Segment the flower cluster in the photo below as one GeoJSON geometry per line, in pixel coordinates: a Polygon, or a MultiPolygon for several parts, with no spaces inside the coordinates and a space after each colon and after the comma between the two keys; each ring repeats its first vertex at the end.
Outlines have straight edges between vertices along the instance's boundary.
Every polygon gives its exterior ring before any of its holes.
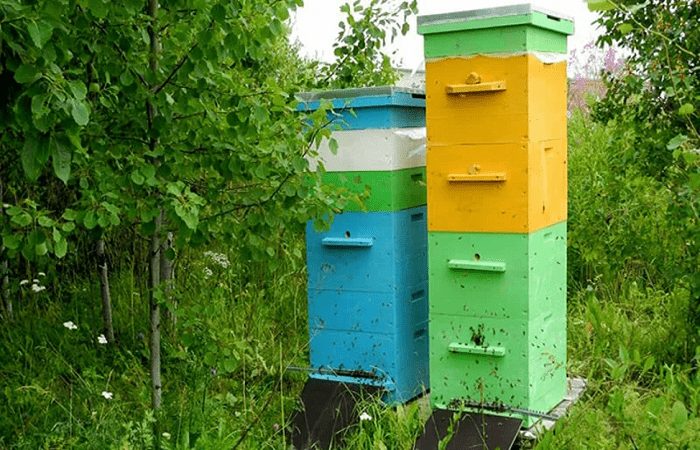
{"type": "Polygon", "coordinates": [[[579,55],[575,49],[570,52],[569,59],[569,67],[570,79],[568,93],[568,114],[580,109],[585,115],[589,113],[588,98],[600,99],[604,97],[607,91],[605,83],[602,77],[602,73],[618,74],[622,72],[625,65],[625,61],[614,47],[608,47],[605,51],[597,47],[591,42],[584,46],[579,55]]]}
{"type": "Polygon", "coordinates": [[[223,268],[227,268],[231,265],[227,256],[227,255],[210,251],[204,252],[204,256],[210,259],[214,263],[219,265],[223,268]]]}
{"type": "MultiPolygon", "coordinates": [[[[36,279],[31,280],[31,284],[30,288],[33,293],[38,293],[46,289],[46,286],[43,286],[38,278],[34,278],[36,279]]],[[[20,286],[24,286],[30,283],[30,280],[24,279],[19,282],[20,286]]],[[[39,278],[45,277],[45,272],[40,272],[37,274],[39,278]]]]}

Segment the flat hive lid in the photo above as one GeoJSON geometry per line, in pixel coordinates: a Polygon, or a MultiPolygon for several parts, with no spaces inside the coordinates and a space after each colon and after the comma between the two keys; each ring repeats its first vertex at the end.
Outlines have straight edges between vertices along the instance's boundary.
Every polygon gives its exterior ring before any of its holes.
{"type": "Polygon", "coordinates": [[[417,22],[419,34],[427,34],[474,29],[493,28],[508,26],[528,24],[560,32],[564,34],[573,34],[574,30],[573,18],[564,14],[529,4],[516,5],[483,9],[431,15],[419,16],[417,22]]]}
{"type": "Polygon", "coordinates": [[[357,88],[308,92],[296,94],[300,102],[299,110],[311,111],[318,108],[321,100],[331,100],[334,109],[348,107],[353,108],[389,106],[412,107],[425,107],[425,91],[417,89],[393,86],[381,86],[377,87],[357,88]]]}

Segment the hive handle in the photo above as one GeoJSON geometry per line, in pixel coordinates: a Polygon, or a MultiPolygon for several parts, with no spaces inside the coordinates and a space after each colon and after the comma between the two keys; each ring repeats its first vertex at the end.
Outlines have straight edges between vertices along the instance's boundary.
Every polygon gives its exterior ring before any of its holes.
{"type": "Polygon", "coordinates": [[[453,84],[445,86],[446,93],[449,95],[454,95],[474,93],[486,93],[503,91],[506,89],[506,85],[505,81],[496,81],[492,82],[481,82],[473,84],[453,84]]]}
{"type": "Polygon", "coordinates": [[[506,262],[482,261],[458,260],[448,260],[448,268],[453,269],[467,270],[491,272],[506,272],[506,262]]]}
{"type": "Polygon", "coordinates": [[[448,345],[449,352],[458,353],[480,355],[484,355],[501,357],[505,356],[506,350],[504,347],[487,346],[479,346],[472,344],[459,343],[453,342],[448,345]]]}
{"type": "Polygon", "coordinates": [[[448,182],[455,182],[459,183],[464,182],[499,182],[506,181],[506,172],[495,172],[493,173],[462,174],[448,174],[447,177],[448,182]]]}
{"type": "Polygon", "coordinates": [[[341,238],[327,237],[322,239],[322,245],[329,247],[358,247],[365,248],[373,246],[373,240],[369,238],[341,238]]]}

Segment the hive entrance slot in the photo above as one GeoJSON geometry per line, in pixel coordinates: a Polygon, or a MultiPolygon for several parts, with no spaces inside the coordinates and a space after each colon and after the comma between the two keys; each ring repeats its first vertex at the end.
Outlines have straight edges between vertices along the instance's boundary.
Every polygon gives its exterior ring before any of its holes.
{"type": "Polygon", "coordinates": [[[351,236],[350,232],[348,231],[345,232],[345,237],[348,238],[352,237],[351,236]]]}

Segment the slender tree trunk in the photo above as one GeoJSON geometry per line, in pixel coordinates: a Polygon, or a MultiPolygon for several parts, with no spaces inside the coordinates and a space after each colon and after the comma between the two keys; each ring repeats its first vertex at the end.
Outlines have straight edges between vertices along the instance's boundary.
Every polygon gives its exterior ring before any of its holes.
{"type": "MultiPolygon", "coordinates": [[[[5,319],[10,322],[13,318],[13,305],[11,297],[10,299],[9,280],[9,266],[6,253],[4,250],[0,250],[0,257],[1,261],[0,268],[0,297],[2,297],[5,310],[5,319]]],[[[4,200],[4,186],[2,182],[2,178],[0,178],[0,214],[4,214],[4,207],[2,207],[4,200]]]]}
{"type": "Polygon", "coordinates": [[[101,285],[102,309],[103,315],[103,326],[105,335],[108,342],[113,343],[115,339],[114,335],[112,315],[111,300],[108,273],[108,265],[105,253],[105,246],[104,239],[99,239],[97,242],[97,261],[98,269],[101,285]]]}
{"type": "MultiPolygon", "coordinates": [[[[156,219],[156,229],[151,242],[150,267],[150,300],[151,326],[150,341],[151,363],[152,393],[152,406],[154,410],[160,411],[162,402],[161,366],[160,339],[160,308],[156,295],[160,280],[161,265],[160,261],[161,255],[161,247],[160,240],[163,218],[163,212],[156,219]]],[[[159,36],[157,19],[159,6],[157,0],[148,0],[148,14],[151,19],[148,31],[150,40],[149,69],[156,78],[158,71],[158,61],[161,45],[159,36]]],[[[149,131],[153,129],[153,122],[157,112],[152,102],[148,100],[146,104],[149,131]]],[[[151,137],[149,141],[150,150],[155,152],[158,142],[156,138],[151,137]]],[[[156,439],[159,439],[158,422],[155,423],[156,439]]]]}
{"type": "MultiPolygon", "coordinates": [[[[4,258],[0,267],[0,273],[2,276],[2,281],[1,285],[2,297],[4,301],[5,313],[5,319],[10,322],[13,318],[13,305],[12,301],[10,297],[9,282],[9,270],[8,261],[4,258]]],[[[2,258],[6,257],[3,253],[2,258]]]]}
{"type": "Polygon", "coordinates": [[[174,327],[176,321],[176,315],[172,312],[177,308],[177,303],[174,297],[171,295],[174,284],[174,261],[166,257],[167,251],[173,247],[173,233],[168,231],[162,246],[164,252],[161,258],[161,281],[166,283],[164,287],[165,291],[165,297],[170,306],[169,307],[166,312],[166,317],[174,327]]]}
{"type": "Polygon", "coordinates": [[[156,219],[156,229],[151,241],[150,264],[150,320],[151,324],[150,337],[151,368],[152,388],[152,407],[158,411],[161,407],[162,394],[161,375],[160,330],[160,309],[157,297],[157,290],[160,283],[161,261],[160,263],[161,253],[160,237],[162,221],[162,215],[156,219]]]}

